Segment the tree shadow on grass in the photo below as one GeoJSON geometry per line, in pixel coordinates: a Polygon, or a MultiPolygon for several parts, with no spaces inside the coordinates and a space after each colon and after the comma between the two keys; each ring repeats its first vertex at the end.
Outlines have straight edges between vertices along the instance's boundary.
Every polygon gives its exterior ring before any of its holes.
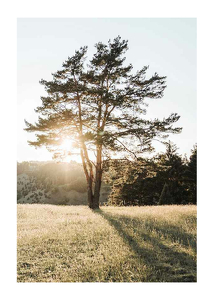
{"type": "Polygon", "coordinates": [[[145,224],[145,228],[149,231],[155,230],[156,233],[161,235],[163,238],[167,238],[171,240],[173,243],[178,242],[183,246],[190,247],[195,254],[196,252],[196,238],[193,234],[185,232],[181,227],[170,224],[166,224],[154,222],[151,220],[145,224]]]}
{"type": "Polygon", "coordinates": [[[109,222],[109,224],[114,227],[119,235],[134,254],[139,264],[146,265],[151,271],[147,278],[148,278],[147,282],[196,282],[196,262],[193,255],[183,251],[186,246],[190,247],[193,252],[196,252],[196,242],[194,236],[181,230],[181,227],[159,224],[158,222],[154,222],[150,219],[146,219],[146,223],[143,224],[142,219],[133,218],[126,216],[120,216],[105,212],[100,209],[94,211],[109,222]],[[174,241],[179,241],[179,244],[183,247],[179,247],[174,241]]]}

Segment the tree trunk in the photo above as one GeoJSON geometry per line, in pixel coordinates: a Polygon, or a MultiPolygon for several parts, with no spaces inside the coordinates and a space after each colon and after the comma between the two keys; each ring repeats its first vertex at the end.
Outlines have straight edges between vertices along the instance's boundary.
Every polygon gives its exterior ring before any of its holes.
{"type": "Polygon", "coordinates": [[[102,159],[101,152],[102,154],[101,146],[98,146],[97,149],[97,157],[96,172],[95,181],[94,198],[94,208],[97,209],[99,208],[100,193],[102,178],[102,164],[101,166],[102,159]]]}
{"type": "Polygon", "coordinates": [[[94,182],[93,170],[91,164],[87,163],[86,159],[85,158],[87,155],[87,160],[89,161],[87,154],[87,150],[81,149],[81,155],[83,166],[83,167],[87,182],[88,202],[88,204],[89,208],[94,209],[99,209],[99,205],[100,193],[102,177],[102,147],[101,145],[97,145],[97,154],[96,171],[95,180],[94,182]],[[94,186],[94,190],[93,192],[93,188],[94,186]]]}
{"type": "Polygon", "coordinates": [[[88,189],[87,187],[88,191],[88,204],[89,208],[93,209],[93,202],[94,198],[93,194],[92,185],[88,184],[88,189]]]}
{"type": "Polygon", "coordinates": [[[89,208],[93,209],[94,198],[93,191],[93,174],[92,170],[88,171],[85,159],[83,152],[83,149],[81,149],[81,153],[80,151],[83,167],[86,178],[87,184],[88,199],[86,200],[88,200],[88,204],[89,208]]]}
{"type": "Polygon", "coordinates": [[[97,170],[96,177],[95,185],[94,196],[93,202],[94,204],[94,209],[98,209],[99,207],[100,194],[101,184],[102,174],[102,170],[97,170]]]}

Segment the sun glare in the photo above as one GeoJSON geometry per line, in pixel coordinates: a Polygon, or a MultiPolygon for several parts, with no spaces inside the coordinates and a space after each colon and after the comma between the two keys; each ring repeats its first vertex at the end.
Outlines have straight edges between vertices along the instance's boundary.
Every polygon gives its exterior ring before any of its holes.
{"type": "Polygon", "coordinates": [[[78,152],[78,150],[73,147],[73,142],[71,140],[67,139],[64,139],[62,143],[60,148],[64,151],[66,155],[64,159],[65,162],[75,161],[79,163],[81,163],[81,158],[78,152]]]}
{"type": "Polygon", "coordinates": [[[67,139],[66,139],[62,142],[61,146],[62,150],[69,151],[73,150],[72,149],[72,141],[67,139]]]}
{"type": "MultiPolygon", "coordinates": [[[[82,163],[81,157],[80,154],[79,149],[78,149],[74,147],[74,143],[73,141],[68,139],[64,139],[61,144],[60,147],[63,152],[64,152],[65,156],[63,160],[63,161],[67,162],[74,161],[78,163],[82,163]]],[[[90,150],[88,151],[89,159],[92,161],[96,160],[95,159],[94,153],[90,150]]]]}

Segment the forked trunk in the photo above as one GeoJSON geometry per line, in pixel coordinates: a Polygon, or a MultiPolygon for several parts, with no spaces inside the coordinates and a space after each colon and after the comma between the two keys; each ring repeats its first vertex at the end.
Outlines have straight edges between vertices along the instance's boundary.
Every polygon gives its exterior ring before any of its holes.
{"type": "MultiPolygon", "coordinates": [[[[97,193],[93,193],[92,181],[90,180],[88,184],[88,204],[89,208],[94,209],[98,209],[99,207],[99,195],[97,193]]],[[[95,190],[97,190],[96,186],[97,186],[95,182],[95,190]]]]}
{"type": "Polygon", "coordinates": [[[98,178],[95,182],[94,190],[94,194],[93,191],[92,186],[88,185],[88,202],[89,208],[94,209],[99,209],[100,190],[101,186],[101,178],[100,176],[98,181],[98,178]]]}
{"type": "Polygon", "coordinates": [[[88,164],[90,167],[88,171],[87,166],[84,155],[83,154],[83,150],[81,150],[81,155],[82,159],[83,167],[85,174],[87,182],[88,204],[89,208],[94,209],[99,209],[99,205],[100,193],[102,177],[101,157],[101,148],[99,145],[97,148],[97,156],[96,171],[95,180],[94,182],[93,170],[89,164],[88,162],[88,164]]]}

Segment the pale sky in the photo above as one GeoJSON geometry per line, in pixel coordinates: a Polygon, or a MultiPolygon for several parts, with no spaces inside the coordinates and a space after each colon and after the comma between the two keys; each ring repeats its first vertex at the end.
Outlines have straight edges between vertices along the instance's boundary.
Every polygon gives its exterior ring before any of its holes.
{"type": "MultiPolygon", "coordinates": [[[[33,122],[37,120],[38,116],[33,109],[41,104],[40,96],[46,95],[44,89],[39,83],[40,79],[52,80],[51,74],[60,69],[64,61],[82,46],[88,46],[88,58],[90,59],[95,50],[94,44],[100,41],[105,43],[119,35],[129,41],[129,49],[126,54],[126,63],[132,63],[136,71],[146,65],[150,66],[148,76],[156,72],[161,76],[167,76],[167,87],[162,99],[152,99],[148,101],[149,105],[147,112],[147,118],[159,118],[168,117],[173,111],[182,116],[176,125],[184,128],[180,135],[173,135],[169,138],[178,146],[180,154],[191,155],[191,150],[196,142],[196,110],[197,98],[196,93],[197,89],[196,74],[196,19],[146,18],[118,18],[101,19],[97,18],[69,19],[48,19],[18,19],[18,40],[17,44],[18,78],[18,114],[17,118],[18,150],[17,160],[20,162],[30,160],[50,160],[52,156],[46,149],[36,149],[27,145],[27,140],[34,139],[34,133],[28,133],[23,130],[25,126],[24,119],[33,122]]],[[[164,151],[164,147],[157,145],[157,151],[164,151]]]]}

